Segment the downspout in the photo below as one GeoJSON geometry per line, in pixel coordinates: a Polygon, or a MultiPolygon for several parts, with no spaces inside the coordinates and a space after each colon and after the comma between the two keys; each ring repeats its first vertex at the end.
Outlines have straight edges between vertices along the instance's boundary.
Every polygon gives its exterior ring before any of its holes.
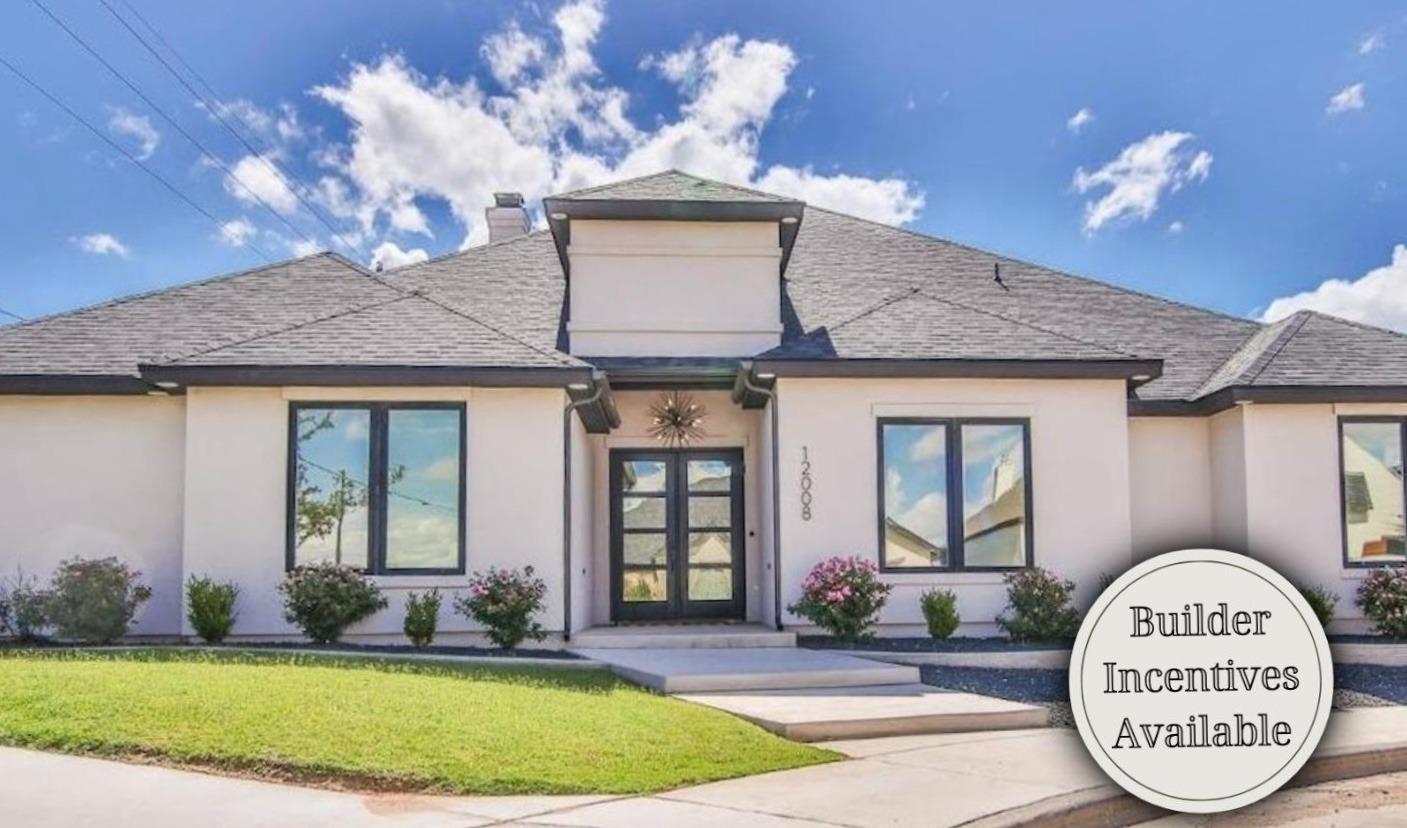
{"type": "Polygon", "coordinates": [[[755,385],[751,381],[751,365],[741,372],[741,383],[748,391],[762,395],[769,400],[771,437],[772,491],[772,536],[774,605],[774,627],[779,631],[783,630],[782,615],[781,538],[779,444],[779,432],[778,401],[774,390],[755,385]]]}
{"type": "Polygon", "coordinates": [[[593,379],[594,391],[592,395],[577,401],[569,401],[563,412],[563,539],[562,547],[563,567],[563,641],[569,643],[571,636],[571,620],[572,572],[571,549],[572,527],[572,504],[571,477],[572,473],[571,450],[571,416],[576,409],[594,404],[602,398],[606,385],[593,379]]]}

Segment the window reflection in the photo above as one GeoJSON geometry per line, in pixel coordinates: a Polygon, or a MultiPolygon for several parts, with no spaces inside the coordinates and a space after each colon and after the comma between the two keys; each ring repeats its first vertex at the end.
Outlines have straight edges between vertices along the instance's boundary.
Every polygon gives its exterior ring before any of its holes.
{"type": "Polygon", "coordinates": [[[1024,428],[1015,424],[963,424],[961,428],[961,454],[963,466],[963,565],[975,567],[990,566],[1010,567],[1023,566],[1026,560],[1026,500],[1024,442],[1024,428]]]}
{"type": "Polygon", "coordinates": [[[367,569],[369,563],[369,522],[370,412],[366,410],[302,408],[297,411],[295,422],[294,508],[295,512],[294,563],[300,565],[330,561],[367,569]]]}
{"type": "Polygon", "coordinates": [[[884,566],[897,568],[908,567],[924,568],[948,566],[947,471],[947,426],[940,424],[886,424],[883,429],[884,487],[883,495],[884,535],[884,566]]]}
{"type": "Polygon", "coordinates": [[[386,526],[387,536],[385,568],[390,569],[452,569],[458,566],[461,501],[460,474],[460,413],[456,410],[411,410],[391,409],[388,414],[386,526]]]}
{"type": "Polygon", "coordinates": [[[1342,444],[1344,515],[1348,560],[1362,563],[1388,563],[1407,561],[1407,551],[1404,547],[1404,496],[1402,428],[1401,422],[1344,422],[1342,444]]]}

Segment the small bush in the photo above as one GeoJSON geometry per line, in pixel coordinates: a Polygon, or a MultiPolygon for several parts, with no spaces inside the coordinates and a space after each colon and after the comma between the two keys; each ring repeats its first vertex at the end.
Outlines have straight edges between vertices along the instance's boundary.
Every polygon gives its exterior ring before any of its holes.
{"type": "Polygon", "coordinates": [[[40,589],[36,579],[17,569],[16,574],[0,589],[7,611],[5,623],[10,633],[20,641],[30,642],[40,639],[42,631],[48,627],[47,610],[49,596],[47,591],[40,589]]]}
{"type": "Polygon", "coordinates": [[[413,592],[408,595],[403,629],[406,637],[417,648],[427,648],[433,641],[437,628],[438,617],[441,606],[441,596],[437,589],[432,589],[428,593],[418,594],[413,592]]]}
{"type": "Polygon", "coordinates": [[[1357,602],[1378,633],[1395,638],[1407,638],[1407,568],[1391,567],[1374,570],[1360,585],[1357,592],[1357,602]]]}
{"type": "Polygon", "coordinates": [[[920,601],[921,609],[926,620],[929,634],[933,639],[945,639],[951,636],[959,626],[960,619],[957,607],[957,596],[950,590],[933,589],[925,591],[921,596],[920,601]]]}
{"type": "Polygon", "coordinates": [[[0,589],[0,635],[4,635],[9,634],[11,627],[11,610],[8,595],[4,589],[0,589]]]}
{"type": "Polygon", "coordinates": [[[317,643],[332,643],[338,640],[347,627],[370,616],[388,605],[377,586],[356,569],[344,564],[324,562],[297,567],[288,574],[278,588],[285,597],[285,619],[299,628],[308,638],[317,643]]]}
{"type": "Polygon", "coordinates": [[[1008,634],[1013,641],[1057,641],[1073,639],[1078,631],[1080,616],[1070,599],[1076,585],[1072,582],[1060,579],[1038,566],[1007,574],[1004,578],[1008,593],[1008,608],[995,619],[998,626],[1008,634]]]}
{"type": "Polygon", "coordinates": [[[541,641],[546,635],[534,616],[543,609],[546,587],[542,579],[535,577],[533,567],[527,566],[523,570],[490,568],[487,572],[475,572],[470,581],[468,593],[459,596],[454,603],[456,611],[485,626],[490,639],[500,648],[511,649],[526,639],[541,641]]]}
{"type": "Polygon", "coordinates": [[[1096,596],[1101,595],[1111,587],[1118,577],[1115,573],[1104,572],[1099,575],[1097,582],[1097,589],[1096,596]]]}
{"type": "Polygon", "coordinates": [[[114,557],[98,559],[71,559],[60,564],[53,577],[44,610],[48,622],[59,637],[92,643],[111,643],[125,635],[138,610],[151,596],[151,589],[137,581],[141,575],[114,557]]]}
{"type": "Polygon", "coordinates": [[[834,557],[814,565],[802,583],[802,599],[787,608],[790,612],[804,617],[842,641],[853,642],[867,638],[893,586],[879,580],[877,565],[872,561],[855,557],[834,557]]]}
{"type": "Polygon", "coordinates": [[[1322,627],[1326,629],[1334,617],[1339,596],[1320,586],[1300,586],[1298,589],[1318,619],[1322,627]]]}
{"type": "Polygon", "coordinates": [[[186,585],[187,599],[187,618],[199,637],[209,643],[221,643],[229,633],[237,617],[234,609],[239,593],[238,587],[232,583],[217,583],[208,578],[191,575],[186,585]]]}

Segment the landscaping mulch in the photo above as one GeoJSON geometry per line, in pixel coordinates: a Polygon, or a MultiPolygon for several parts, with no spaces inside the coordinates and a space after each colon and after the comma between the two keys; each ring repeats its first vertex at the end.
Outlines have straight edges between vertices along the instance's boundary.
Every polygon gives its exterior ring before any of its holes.
{"type": "Polygon", "coordinates": [[[1071,649],[1072,641],[1058,642],[1014,642],[1006,638],[960,638],[934,639],[930,637],[893,637],[875,638],[858,642],[844,642],[828,636],[799,636],[798,646],[811,649],[866,651],[911,652],[1004,652],[1071,649]]]}

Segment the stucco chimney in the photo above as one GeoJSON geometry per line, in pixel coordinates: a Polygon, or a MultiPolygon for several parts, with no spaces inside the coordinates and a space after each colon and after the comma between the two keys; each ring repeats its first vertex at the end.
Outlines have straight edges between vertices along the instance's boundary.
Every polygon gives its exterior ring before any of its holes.
{"type": "Polygon", "coordinates": [[[524,235],[528,232],[531,226],[522,193],[494,193],[495,205],[486,209],[486,217],[489,230],[489,239],[491,243],[505,240],[524,235]]]}

